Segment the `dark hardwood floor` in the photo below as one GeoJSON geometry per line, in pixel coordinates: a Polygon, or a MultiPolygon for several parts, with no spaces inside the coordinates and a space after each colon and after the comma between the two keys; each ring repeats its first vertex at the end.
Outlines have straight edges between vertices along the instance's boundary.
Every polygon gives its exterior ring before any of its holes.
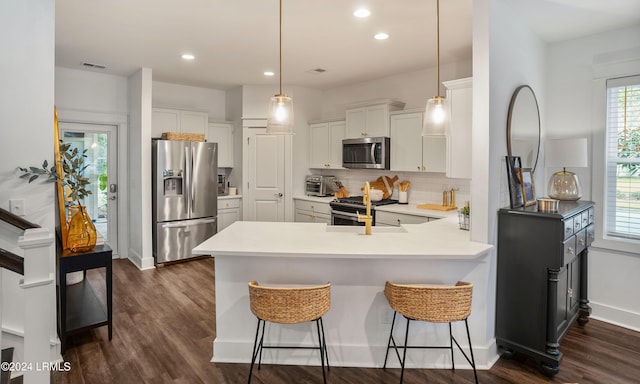
{"type": "MultiPolygon", "coordinates": [[[[71,371],[52,373],[52,382],[60,384],[69,383],[205,383],[228,384],[243,383],[247,381],[248,364],[215,364],[210,362],[215,331],[214,260],[206,258],[141,272],[127,260],[113,260],[113,339],[109,343],[106,326],[71,337],[64,359],[71,363],[71,371]]],[[[478,371],[480,383],[516,384],[538,383],[623,384],[640,382],[640,333],[632,331],[592,319],[584,328],[573,324],[560,347],[564,355],[560,371],[552,380],[539,373],[534,363],[516,357],[512,360],[501,359],[488,371],[478,371]]],[[[256,372],[252,382],[257,384],[304,383],[322,383],[320,367],[276,366],[266,365],[256,372]]],[[[328,375],[328,383],[348,383],[359,384],[398,383],[399,369],[373,369],[332,367],[328,375]]],[[[405,384],[426,383],[473,383],[473,372],[468,370],[407,370],[404,380],[405,384]]],[[[104,276],[100,271],[90,271],[89,276],[96,289],[102,289],[104,276]]]]}

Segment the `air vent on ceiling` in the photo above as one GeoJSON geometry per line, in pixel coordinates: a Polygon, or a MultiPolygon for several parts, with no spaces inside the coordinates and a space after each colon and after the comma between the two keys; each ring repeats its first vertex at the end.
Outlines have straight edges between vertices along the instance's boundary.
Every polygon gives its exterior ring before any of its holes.
{"type": "Polygon", "coordinates": [[[86,67],[100,69],[106,69],[106,66],[101,64],[87,62],[83,62],[82,65],[86,67]]]}
{"type": "Polygon", "coordinates": [[[306,72],[310,73],[315,74],[320,74],[325,72],[328,70],[321,68],[314,68],[316,69],[311,69],[306,72]]]}

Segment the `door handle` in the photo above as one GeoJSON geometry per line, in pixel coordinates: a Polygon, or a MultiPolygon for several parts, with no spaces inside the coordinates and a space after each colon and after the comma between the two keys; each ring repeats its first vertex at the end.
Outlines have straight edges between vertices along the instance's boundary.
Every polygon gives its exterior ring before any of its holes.
{"type": "Polygon", "coordinates": [[[277,197],[283,197],[283,194],[281,193],[275,193],[274,196],[277,197]]]}
{"type": "Polygon", "coordinates": [[[112,196],[108,198],[110,199],[108,200],[116,200],[116,196],[112,196]]]}

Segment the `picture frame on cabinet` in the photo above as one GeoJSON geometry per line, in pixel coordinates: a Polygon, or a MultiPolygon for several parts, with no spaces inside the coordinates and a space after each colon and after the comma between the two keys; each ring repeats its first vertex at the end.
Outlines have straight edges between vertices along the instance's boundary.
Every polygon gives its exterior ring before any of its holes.
{"type": "Polygon", "coordinates": [[[520,179],[522,190],[523,202],[524,206],[528,206],[536,204],[535,191],[533,177],[533,172],[531,168],[520,168],[519,172],[520,174],[520,179]]]}
{"type": "Polygon", "coordinates": [[[523,194],[523,190],[521,184],[520,172],[521,166],[521,158],[518,156],[505,156],[507,172],[507,178],[509,190],[510,206],[512,209],[521,207],[524,205],[523,194]]]}

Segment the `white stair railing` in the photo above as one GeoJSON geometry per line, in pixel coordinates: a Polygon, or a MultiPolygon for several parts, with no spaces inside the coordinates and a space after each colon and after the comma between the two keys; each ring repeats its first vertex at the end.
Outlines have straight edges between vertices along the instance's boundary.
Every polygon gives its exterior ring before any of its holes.
{"type": "Polygon", "coordinates": [[[55,327],[55,317],[52,311],[53,306],[51,300],[55,300],[55,295],[52,295],[51,284],[55,285],[55,275],[50,268],[50,261],[52,257],[54,237],[48,228],[33,228],[25,230],[24,235],[19,237],[18,244],[24,251],[24,277],[21,281],[20,287],[24,290],[24,350],[23,362],[26,368],[23,379],[24,384],[37,384],[50,383],[50,370],[48,365],[51,360],[50,349],[51,332],[55,327]]]}

